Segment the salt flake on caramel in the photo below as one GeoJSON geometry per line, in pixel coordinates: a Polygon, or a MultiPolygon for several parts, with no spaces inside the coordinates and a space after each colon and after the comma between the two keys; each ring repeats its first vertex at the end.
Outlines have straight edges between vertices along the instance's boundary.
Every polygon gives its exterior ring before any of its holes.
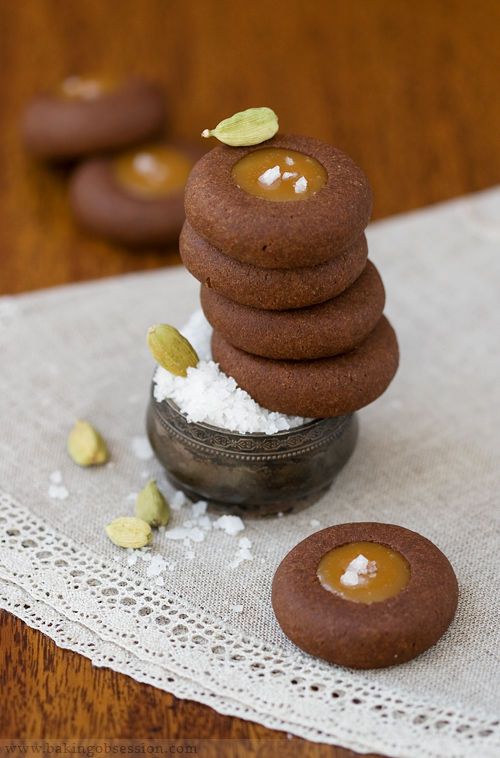
{"type": "Polygon", "coordinates": [[[340,578],[340,582],[345,586],[356,586],[360,584],[366,584],[368,577],[376,575],[377,571],[377,565],[375,561],[369,561],[364,555],[360,554],[350,562],[346,569],[344,574],[340,578]]]}
{"type": "Polygon", "coordinates": [[[267,186],[271,186],[275,181],[281,177],[280,167],[277,165],[267,170],[260,176],[259,175],[258,181],[267,186]]]}

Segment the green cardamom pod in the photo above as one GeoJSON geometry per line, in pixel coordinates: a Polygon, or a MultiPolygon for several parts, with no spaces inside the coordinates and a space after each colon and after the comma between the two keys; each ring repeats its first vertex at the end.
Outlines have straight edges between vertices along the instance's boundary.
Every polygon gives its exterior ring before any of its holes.
{"type": "Polygon", "coordinates": [[[75,425],[68,438],[68,451],[73,460],[78,464],[82,466],[89,466],[103,463],[107,461],[108,455],[107,445],[102,437],[94,428],[90,423],[76,419],[75,425]]]}
{"type": "Polygon", "coordinates": [[[108,536],[113,543],[121,547],[137,549],[146,546],[152,541],[153,537],[150,525],[146,522],[139,518],[131,517],[120,517],[104,527],[108,536]]]}
{"type": "Polygon", "coordinates": [[[220,141],[231,146],[249,146],[261,143],[275,135],[278,130],[278,119],[276,115],[270,108],[261,107],[259,108],[251,108],[235,114],[231,117],[222,121],[212,130],[207,129],[202,132],[202,137],[214,136],[220,141]]]}
{"type": "Polygon", "coordinates": [[[148,329],[147,340],[150,351],[153,357],[161,366],[173,374],[179,376],[187,376],[187,368],[197,366],[199,359],[196,352],[187,339],[180,334],[177,329],[167,324],[153,325],[148,329]]]}
{"type": "Polygon", "coordinates": [[[155,479],[151,479],[145,487],[140,492],[136,500],[135,510],[136,516],[146,522],[153,527],[163,526],[167,524],[170,514],[169,505],[165,498],[158,488],[155,479]]]}

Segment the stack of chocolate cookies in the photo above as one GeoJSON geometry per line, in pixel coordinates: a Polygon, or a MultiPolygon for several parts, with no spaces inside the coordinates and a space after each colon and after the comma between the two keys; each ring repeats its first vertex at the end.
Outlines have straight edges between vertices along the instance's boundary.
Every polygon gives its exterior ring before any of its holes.
{"type": "Polygon", "coordinates": [[[180,238],[180,252],[186,268],[201,282],[201,305],[214,330],[212,345],[213,356],[223,372],[232,376],[263,408],[304,417],[327,417],[347,415],[370,403],[386,390],[398,367],[398,348],[394,331],[383,314],[385,295],[380,275],[370,261],[364,232],[371,213],[371,190],[363,171],[343,152],[318,140],[290,135],[278,135],[262,144],[249,147],[219,146],[199,160],[190,174],[185,193],[186,220],[180,238]]]}

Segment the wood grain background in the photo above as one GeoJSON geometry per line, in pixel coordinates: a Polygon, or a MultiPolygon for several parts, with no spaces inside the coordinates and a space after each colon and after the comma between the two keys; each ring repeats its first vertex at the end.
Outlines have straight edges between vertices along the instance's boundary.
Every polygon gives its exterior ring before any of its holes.
{"type": "MultiPolygon", "coordinates": [[[[365,170],[374,190],[374,220],[495,185],[500,182],[500,6],[496,0],[309,0],[255,0],[247,3],[225,0],[0,0],[0,295],[179,263],[177,248],[130,251],[95,238],[79,229],[71,218],[66,191],[68,172],[38,163],[25,154],[19,141],[19,115],[30,96],[75,73],[142,73],[162,83],[169,101],[169,134],[199,141],[201,130],[241,109],[268,104],[279,114],[281,131],[306,134],[333,143],[352,156],[365,170]]],[[[87,660],[61,649],[5,612],[1,616],[1,680],[0,738],[195,737],[232,739],[235,752],[241,738],[253,738],[256,752],[269,739],[285,740],[280,751],[297,745],[304,757],[348,758],[350,751],[307,743],[238,719],[218,715],[207,707],[184,701],[106,670],[94,669],[87,660]]]]}

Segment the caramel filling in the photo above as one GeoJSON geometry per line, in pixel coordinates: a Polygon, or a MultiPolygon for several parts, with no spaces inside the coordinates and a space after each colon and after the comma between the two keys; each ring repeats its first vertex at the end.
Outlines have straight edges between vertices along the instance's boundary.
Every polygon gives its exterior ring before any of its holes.
{"type": "Polygon", "coordinates": [[[354,602],[369,604],[375,602],[380,602],[396,595],[407,585],[410,578],[410,565],[402,555],[379,543],[360,541],[347,544],[332,550],[325,554],[318,565],[317,576],[325,589],[354,602]]]}
{"type": "Polygon", "coordinates": [[[119,88],[119,83],[117,79],[112,77],[91,77],[69,76],[59,86],[57,94],[63,99],[68,100],[95,100],[119,88]]]}
{"type": "Polygon", "coordinates": [[[128,151],[122,154],[113,161],[113,170],[115,178],[121,187],[133,194],[144,197],[157,198],[175,196],[183,193],[186,182],[194,162],[183,153],[171,147],[159,145],[145,147],[128,151]]]}
{"type": "Polygon", "coordinates": [[[250,194],[272,201],[295,201],[309,197],[320,191],[326,184],[328,177],[327,171],[319,161],[312,157],[298,151],[281,148],[263,148],[249,153],[234,164],[231,174],[234,181],[242,189],[250,194]]]}

